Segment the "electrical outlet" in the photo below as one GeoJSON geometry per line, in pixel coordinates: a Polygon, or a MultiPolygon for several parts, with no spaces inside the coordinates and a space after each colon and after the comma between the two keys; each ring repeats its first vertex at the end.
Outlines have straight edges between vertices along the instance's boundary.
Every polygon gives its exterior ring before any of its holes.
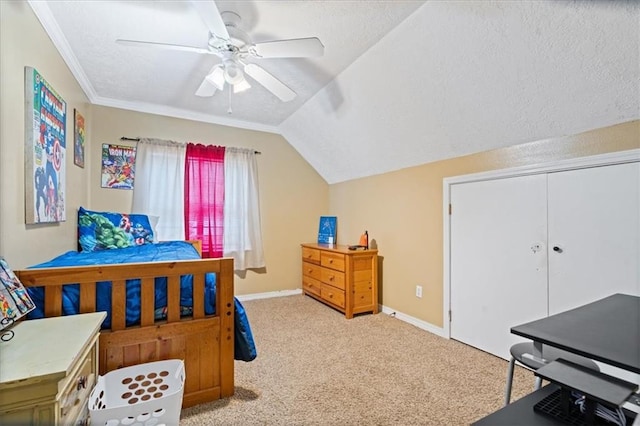
{"type": "Polygon", "coordinates": [[[422,286],[418,285],[416,287],[416,297],[421,298],[422,296],[422,286]]]}

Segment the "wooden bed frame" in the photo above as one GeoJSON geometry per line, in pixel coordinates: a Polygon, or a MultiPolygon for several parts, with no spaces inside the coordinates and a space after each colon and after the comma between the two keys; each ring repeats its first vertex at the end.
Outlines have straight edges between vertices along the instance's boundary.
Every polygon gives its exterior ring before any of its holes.
{"type": "Polygon", "coordinates": [[[80,313],[95,312],[96,283],[102,281],[112,281],[112,320],[110,329],[101,331],[99,341],[99,370],[101,375],[118,368],[159,360],[174,359],[184,359],[186,375],[183,403],[183,408],[231,396],[234,392],[234,284],[233,259],[204,259],[92,266],[64,267],[19,270],[15,272],[25,287],[42,286],[45,290],[45,317],[60,316],[62,312],[62,285],[76,283],[80,285],[80,313]],[[141,321],[139,325],[125,326],[125,313],[126,279],[139,278],[141,282],[141,321]],[[167,320],[158,321],[154,319],[154,277],[167,277],[167,320]],[[180,275],[193,275],[193,311],[191,315],[181,317],[180,300],[180,275]],[[205,274],[210,272],[216,273],[216,315],[205,315],[204,300],[205,274]]]}

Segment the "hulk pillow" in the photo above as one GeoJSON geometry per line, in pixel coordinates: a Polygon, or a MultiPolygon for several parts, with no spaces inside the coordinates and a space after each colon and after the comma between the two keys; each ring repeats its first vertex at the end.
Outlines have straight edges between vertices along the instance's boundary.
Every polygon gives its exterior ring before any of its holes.
{"type": "Polygon", "coordinates": [[[139,214],[126,214],[111,212],[100,212],[87,210],[80,206],[78,213],[78,240],[82,252],[88,252],[102,250],[122,248],[153,243],[154,235],[147,215],[139,214]]]}

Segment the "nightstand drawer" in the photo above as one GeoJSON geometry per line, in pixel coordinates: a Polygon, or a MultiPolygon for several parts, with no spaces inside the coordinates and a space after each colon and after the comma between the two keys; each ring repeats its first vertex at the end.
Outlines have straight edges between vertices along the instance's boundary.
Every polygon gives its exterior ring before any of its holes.
{"type": "Polygon", "coordinates": [[[96,363],[96,348],[95,344],[80,363],[80,368],[74,376],[67,382],[67,386],[60,398],[60,424],[75,424],[74,420],[79,417],[82,412],[86,410],[89,395],[96,381],[96,373],[95,369],[96,363]]]}
{"type": "Polygon", "coordinates": [[[336,270],[341,271],[345,271],[345,256],[341,254],[337,253],[329,252],[322,252],[320,262],[321,266],[330,268],[336,270]]]}

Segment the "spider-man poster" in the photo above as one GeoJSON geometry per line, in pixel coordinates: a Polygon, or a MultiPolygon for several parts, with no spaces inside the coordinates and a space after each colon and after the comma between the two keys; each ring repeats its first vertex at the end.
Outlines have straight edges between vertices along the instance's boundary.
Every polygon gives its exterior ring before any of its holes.
{"type": "Polygon", "coordinates": [[[25,67],[25,93],[26,107],[25,120],[26,124],[25,141],[25,218],[26,224],[66,221],[65,205],[65,165],[66,143],[66,103],[35,69],[30,67],[25,67]]]}

